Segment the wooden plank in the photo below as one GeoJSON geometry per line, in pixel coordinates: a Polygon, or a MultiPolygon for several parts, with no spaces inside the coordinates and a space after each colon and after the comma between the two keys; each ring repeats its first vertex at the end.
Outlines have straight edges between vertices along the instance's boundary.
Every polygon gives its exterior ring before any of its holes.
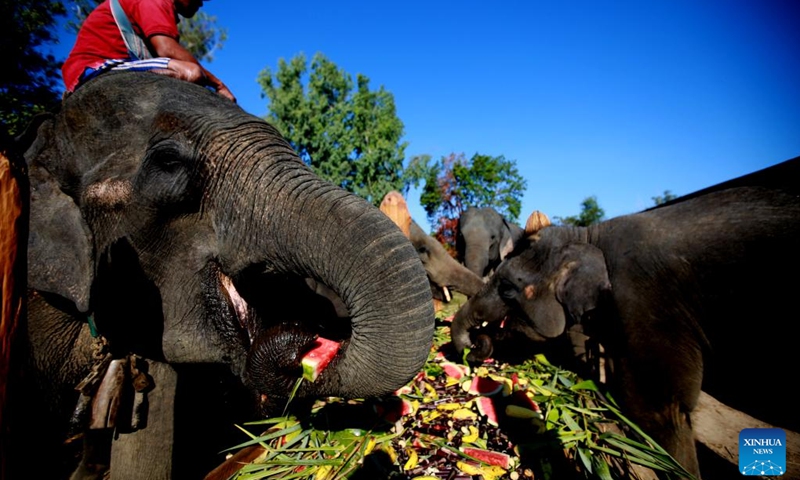
{"type": "MultiPolygon", "coordinates": [[[[738,446],[739,432],[746,428],[778,428],[725,405],[706,393],[702,391],[697,406],[692,413],[692,421],[696,440],[700,442],[722,458],[738,467],[738,446]]],[[[800,434],[783,428],[786,434],[786,473],[779,478],[785,480],[795,480],[800,479],[800,434]]]]}

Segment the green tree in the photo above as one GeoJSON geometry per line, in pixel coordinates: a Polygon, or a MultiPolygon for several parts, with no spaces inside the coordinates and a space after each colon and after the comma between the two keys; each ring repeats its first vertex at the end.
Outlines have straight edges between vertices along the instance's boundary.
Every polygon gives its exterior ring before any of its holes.
{"type": "MultiPolygon", "coordinates": [[[[181,44],[195,56],[200,62],[211,62],[215,51],[221,49],[227,39],[227,29],[216,26],[217,16],[209,15],[201,10],[191,18],[182,18],[178,25],[181,44]]],[[[66,25],[76,34],[87,15],[103,0],[71,0],[70,5],[70,10],[73,14],[66,25]]]]}
{"type": "Polygon", "coordinates": [[[21,133],[35,114],[53,109],[59,102],[60,88],[59,64],[53,56],[44,52],[42,48],[55,42],[54,28],[57,17],[64,16],[66,12],[62,2],[42,0],[3,0],[0,4],[0,29],[4,32],[0,36],[0,49],[3,53],[3,65],[0,69],[0,122],[12,136],[21,133]]]}
{"type": "Polygon", "coordinates": [[[370,90],[368,77],[358,73],[354,86],[353,78],[320,53],[316,54],[308,65],[305,55],[300,53],[288,62],[280,58],[275,74],[268,67],[259,74],[258,80],[269,103],[268,120],[279,129],[303,159],[323,178],[361,196],[377,206],[388,191],[403,189],[403,160],[407,142],[400,142],[405,127],[397,116],[393,95],[382,86],[375,90],[370,90]]]}
{"type": "Polygon", "coordinates": [[[560,217],[555,217],[555,220],[559,223],[566,225],[581,226],[585,227],[602,221],[605,215],[604,211],[599,205],[596,196],[590,196],[583,200],[581,207],[581,211],[578,216],[560,217]]]}
{"type": "Polygon", "coordinates": [[[663,196],[659,196],[653,197],[652,198],[653,201],[656,206],[663,204],[677,198],[677,196],[673,194],[668,190],[664,190],[663,196]]]}
{"type": "Polygon", "coordinates": [[[454,246],[455,230],[458,219],[467,207],[491,207],[511,221],[517,221],[521,210],[521,199],[527,186],[525,179],[518,172],[515,161],[506,159],[503,155],[493,157],[476,153],[468,161],[463,153],[459,154],[453,153],[433,163],[429,155],[414,156],[405,171],[406,193],[412,185],[416,187],[423,183],[420,203],[426,211],[429,220],[434,227],[437,239],[447,246],[454,246]]]}

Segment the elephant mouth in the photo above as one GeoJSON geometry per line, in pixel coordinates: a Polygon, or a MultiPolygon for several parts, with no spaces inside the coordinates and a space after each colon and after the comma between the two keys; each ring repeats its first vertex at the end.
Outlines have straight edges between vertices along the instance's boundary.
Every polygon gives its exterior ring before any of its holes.
{"type": "Polygon", "coordinates": [[[230,277],[217,268],[217,284],[227,303],[231,326],[235,329],[246,354],[243,377],[244,383],[259,393],[262,410],[267,411],[288,398],[302,375],[301,359],[314,345],[318,336],[340,342],[342,347],[327,369],[333,369],[347,347],[352,333],[349,314],[338,304],[342,301],[327,287],[297,276],[249,271],[230,277]]]}

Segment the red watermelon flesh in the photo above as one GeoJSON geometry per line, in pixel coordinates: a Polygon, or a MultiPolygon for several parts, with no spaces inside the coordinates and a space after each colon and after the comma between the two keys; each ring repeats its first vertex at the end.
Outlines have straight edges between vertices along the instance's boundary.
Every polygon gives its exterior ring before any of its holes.
{"type": "Polygon", "coordinates": [[[497,466],[506,470],[508,470],[511,466],[511,457],[508,455],[500,452],[470,447],[463,447],[462,452],[486,464],[497,466]]]}
{"type": "Polygon", "coordinates": [[[491,396],[503,391],[503,384],[497,381],[487,377],[483,377],[475,376],[469,386],[468,393],[475,395],[491,396]]]}
{"type": "Polygon", "coordinates": [[[523,390],[517,390],[512,393],[511,398],[511,403],[540,413],[541,410],[538,404],[528,395],[527,391],[523,390]]]}
{"type": "Polygon", "coordinates": [[[301,362],[303,370],[303,379],[313,382],[318,378],[320,374],[328,365],[338,352],[340,344],[339,342],[318,337],[315,341],[311,348],[303,357],[301,362]]]}
{"type": "Polygon", "coordinates": [[[499,421],[493,400],[488,397],[480,397],[476,399],[476,403],[478,410],[480,414],[486,417],[486,422],[495,427],[499,426],[499,421]]]}
{"type": "Polygon", "coordinates": [[[469,373],[469,369],[466,365],[461,365],[451,362],[445,361],[441,362],[441,366],[447,376],[455,379],[460,380],[469,373]]]}

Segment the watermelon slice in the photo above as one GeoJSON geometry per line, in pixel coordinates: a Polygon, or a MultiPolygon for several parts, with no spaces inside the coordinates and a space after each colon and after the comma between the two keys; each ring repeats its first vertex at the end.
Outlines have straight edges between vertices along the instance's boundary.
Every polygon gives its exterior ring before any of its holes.
{"type": "Polygon", "coordinates": [[[531,398],[531,394],[525,390],[515,390],[511,395],[511,404],[526,408],[533,411],[540,412],[541,410],[538,404],[531,398]]]}
{"type": "Polygon", "coordinates": [[[461,380],[464,376],[469,374],[469,367],[451,362],[447,361],[442,361],[441,365],[446,375],[457,380],[461,380]]]}
{"type": "Polygon", "coordinates": [[[497,466],[505,470],[511,469],[512,465],[511,457],[507,454],[478,448],[468,447],[463,447],[461,450],[466,454],[486,464],[497,466]]]}
{"type": "Polygon", "coordinates": [[[337,354],[339,350],[340,343],[336,341],[330,340],[320,337],[318,337],[313,344],[311,349],[304,355],[301,362],[303,370],[303,379],[314,382],[337,354]]]}
{"type": "Polygon", "coordinates": [[[474,395],[491,396],[503,391],[504,384],[493,379],[486,377],[475,376],[467,389],[468,393],[474,395]]]}
{"type": "Polygon", "coordinates": [[[495,427],[499,426],[499,421],[493,400],[488,397],[480,397],[476,399],[476,403],[478,410],[486,419],[487,423],[495,427]]]}

